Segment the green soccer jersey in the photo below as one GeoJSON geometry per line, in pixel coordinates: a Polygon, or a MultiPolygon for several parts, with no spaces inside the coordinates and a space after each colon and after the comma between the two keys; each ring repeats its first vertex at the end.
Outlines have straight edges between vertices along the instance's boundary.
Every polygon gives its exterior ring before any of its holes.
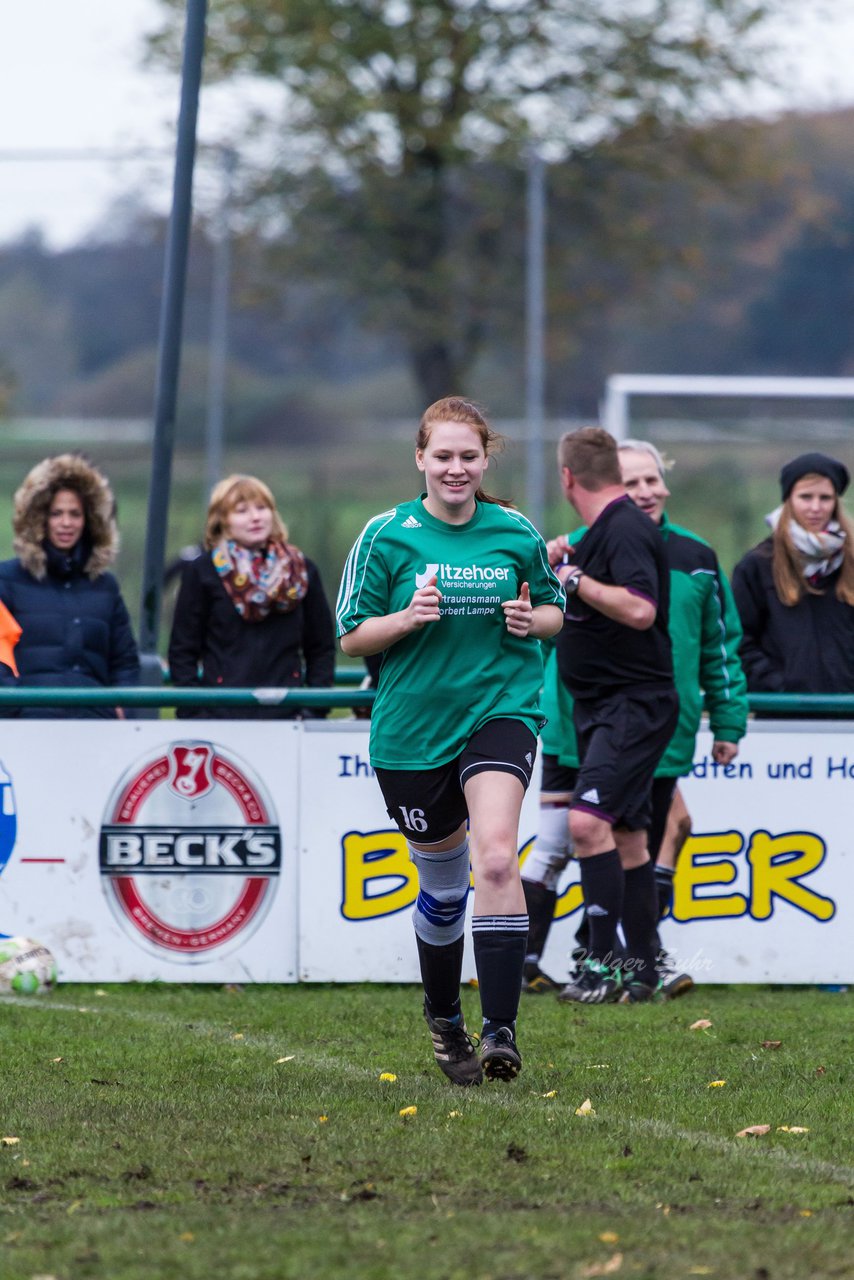
{"type": "Polygon", "coordinates": [[[421,497],[370,519],[346,561],[337,607],[338,634],[343,636],[367,619],[401,611],[409,605],[414,591],[435,576],[442,595],[440,618],[394,643],[384,654],[371,721],[370,757],[375,766],[394,769],[434,768],[457,757],[471,737],[486,721],[500,717],[520,718],[535,734],[542,723],[539,702],[543,671],[540,643],[535,639],[514,637],[507,631],[502,602],[518,598],[522,582],[528,582],[532,605],[552,604],[564,608],[563,590],[548,564],[545,546],[534,526],[518,511],[479,501],[471,521],[454,526],[429,515],[421,497]]]}

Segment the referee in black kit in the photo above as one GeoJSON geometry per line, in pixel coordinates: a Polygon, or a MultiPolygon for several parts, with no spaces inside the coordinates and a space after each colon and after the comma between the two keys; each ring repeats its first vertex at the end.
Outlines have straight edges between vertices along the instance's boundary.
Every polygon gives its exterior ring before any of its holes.
{"type": "Polygon", "coordinates": [[[588,427],[563,435],[557,454],[563,492],[588,529],[571,551],[573,562],[557,569],[567,595],[566,623],[556,639],[559,673],[573,697],[580,763],[569,819],[590,928],[589,954],[558,998],[567,1002],[648,1001],[658,994],[656,963],[657,900],[653,866],[647,848],[653,773],[675,729],[678,708],[668,627],[669,573],[663,540],[657,526],[629,499],[621,480],[616,441],[603,429],[588,427]],[[617,924],[622,920],[627,955],[615,961],[617,924]]]}

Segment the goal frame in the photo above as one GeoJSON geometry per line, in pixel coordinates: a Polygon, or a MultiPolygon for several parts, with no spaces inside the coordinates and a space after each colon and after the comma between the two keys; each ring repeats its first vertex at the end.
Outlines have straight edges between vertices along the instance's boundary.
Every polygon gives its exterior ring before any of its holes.
{"type": "Polygon", "coordinates": [[[630,437],[629,401],[633,399],[646,396],[703,397],[735,397],[773,399],[851,400],[854,411],[854,377],[733,376],[699,375],[614,374],[608,377],[600,415],[601,425],[620,442],[630,437]]]}

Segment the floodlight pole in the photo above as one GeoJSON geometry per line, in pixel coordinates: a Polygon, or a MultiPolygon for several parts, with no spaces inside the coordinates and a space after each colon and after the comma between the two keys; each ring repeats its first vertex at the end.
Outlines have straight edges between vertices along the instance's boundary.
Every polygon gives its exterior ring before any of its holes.
{"type": "Polygon", "coordinates": [[[185,289],[192,210],[192,190],[197,121],[206,28],[206,0],[187,0],[181,87],[172,202],[166,251],[159,329],[158,360],[155,391],[153,448],[145,547],[139,635],[144,684],[160,683],[160,667],[157,655],[170,490],[185,289]]]}
{"type": "Polygon", "coordinates": [[[223,147],[220,154],[222,186],[218,222],[213,247],[208,379],[208,394],[205,439],[205,470],[206,488],[203,506],[207,512],[208,499],[213,487],[223,476],[223,466],[228,369],[228,330],[231,275],[231,209],[237,154],[231,147],[223,147]]]}
{"type": "Polygon", "coordinates": [[[542,533],[545,507],[545,473],[543,449],[545,385],[545,244],[546,224],[545,201],[545,163],[535,146],[530,148],[528,156],[526,175],[526,270],[525,309],[526,354],[525,373],[527,478],[526,491],[526,515],[542,533]]]}

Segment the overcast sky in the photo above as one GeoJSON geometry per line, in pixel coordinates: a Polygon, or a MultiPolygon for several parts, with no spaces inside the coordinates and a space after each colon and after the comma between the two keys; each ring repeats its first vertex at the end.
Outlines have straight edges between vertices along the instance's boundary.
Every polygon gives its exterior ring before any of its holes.
{"type": "MultiPolygon", "coordinates": [[[[139,69],[143,34],[158,24],[158,0],[0,0],[0,243],[15,237],[29,227],[39,226],[54,247],[70,244],[101,223],[112,200],[135,191],[157,206],[167,209],[171,190],[171,156],[159,164],[154,160],[50,158],[44,152],[93,150],[124,153],[140,148],[171,148],[178,105],[178,85],[173,79],[139,69]]],[[[854,3],[850,0],[802,0],[798,20],[785,25],[787,88],[779,106],[822,108],[854,103],[854,3]]],[[[239,106],[220,93],[203,93],[200,116],[200,138],[213,141],[239,106]]]]}

